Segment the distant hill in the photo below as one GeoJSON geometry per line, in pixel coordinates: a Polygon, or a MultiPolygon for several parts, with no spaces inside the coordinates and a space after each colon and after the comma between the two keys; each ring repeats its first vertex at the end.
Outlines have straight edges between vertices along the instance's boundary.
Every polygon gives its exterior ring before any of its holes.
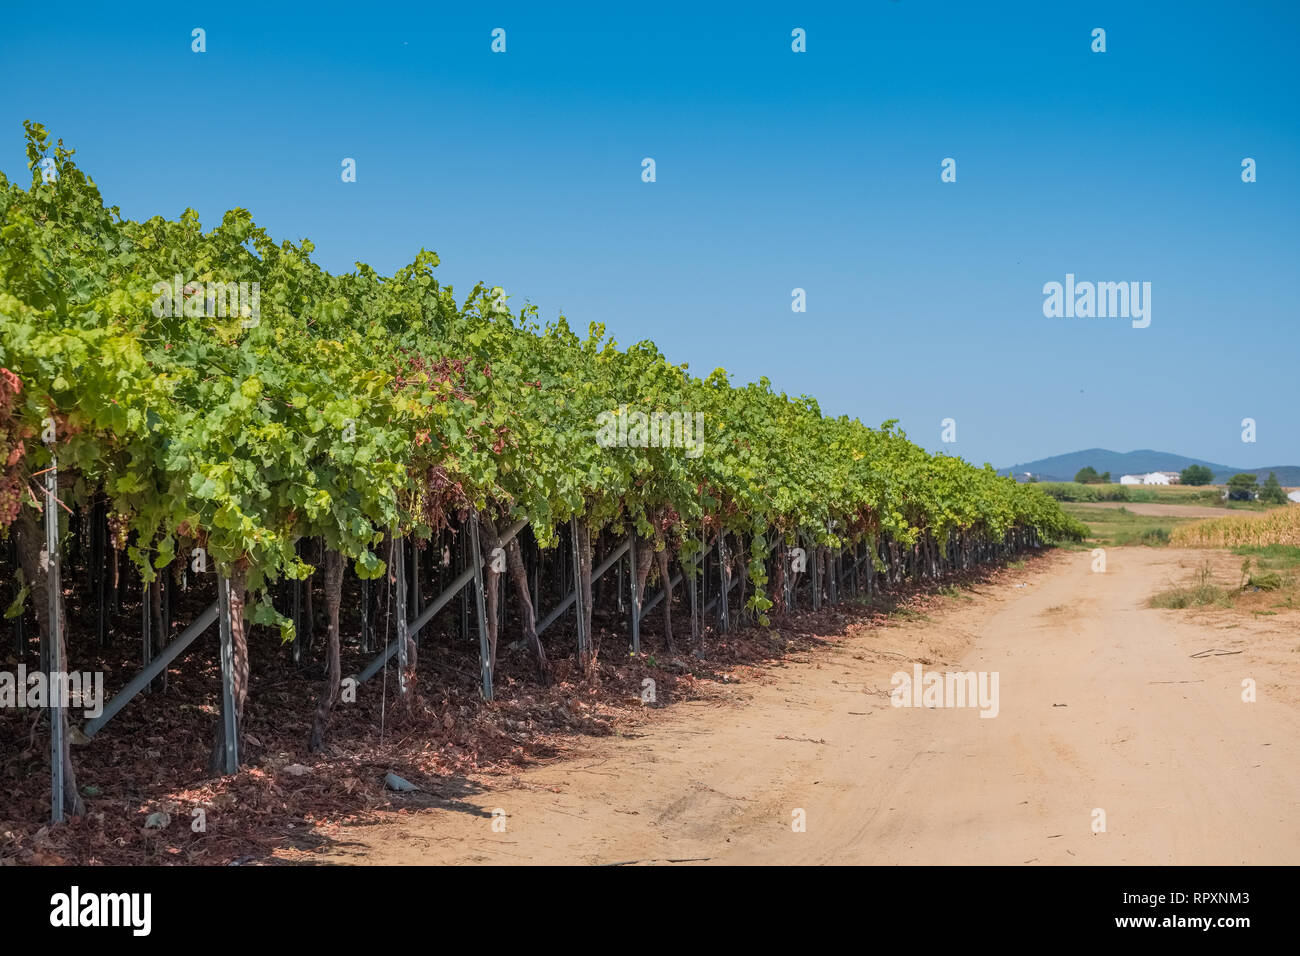
{"type": "Polygon", "coordinates": [[[1042,481],[1071,481],[1080,469],[1091,465],[1098,473],[1110,472],[1113,481],[1117,482],[1122,475],[1164,471],[1179,472],[1193,464],[1206,466],[1213,472],[1215,483],[1222,483],[1236,473],[1256,473],[1261,484],[1270,472],[1274,472],[1283,486],[1300,486],[1300,466],[1235,467],[1153,450],[1140,450],[1123,453],[1102,449],[1089,449],[1000,468],[999,472],[1005,475],[1009,471],[1019,478],[1027,472],[1036,475],[1042,481]]]}

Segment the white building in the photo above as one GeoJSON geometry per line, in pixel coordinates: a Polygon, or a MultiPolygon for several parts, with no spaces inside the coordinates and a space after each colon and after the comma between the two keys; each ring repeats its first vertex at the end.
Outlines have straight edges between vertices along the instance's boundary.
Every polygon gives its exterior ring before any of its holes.
{"type": "Polygon", "coordinates": [[[1300,489],[1288,493],[1288,499],[1294,502],[1300,503],[1300,489]]]}
{"type": "Polygon", "coordinates": [[[1180,474],[1173,472],[1152,472],[1152,473],[1133,475],[1122,475],[1120,481],[1121,485],[1168,485],[1180,483],[1180,474]]]}

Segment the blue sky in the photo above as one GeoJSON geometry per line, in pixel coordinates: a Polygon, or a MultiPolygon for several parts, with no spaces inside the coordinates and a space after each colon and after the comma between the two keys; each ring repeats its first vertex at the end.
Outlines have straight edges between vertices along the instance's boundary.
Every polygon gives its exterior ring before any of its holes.
{"type": "Polygon", "coordinates": [[[463,293],[481,279],[580,327],[599,320],[625,345],[646,337],[701,375],[721,365],[740,383],[767,374],[776,386],[872,424],[895,417],[919,444],[999,466],[1088,447],[1155,448],[1240,466],[1300,463],[1296,278],[1300,275],[1300,3],[951,3],[872,0],[856,4],[632,5],[288,5],[35,5],[6,11],[0,39],[0,170],[25,178],[21,121],[34,118],[78,150],[78,160],[128,217],[175,216],[191,205],[208,225],[237,205],[278,238],[312,238],[321,264],[338,272],[361,260],[389,273],[425,246],[441,255],[440,277],[463,293]],[[1044,318],[1042,286],[1069,273],[1081,280],[1151,282],[1152,325],[1134,330],[1125,319],[1044,318]],[[341,158],[357,159],[357,183],[340,182],[341,158]],[[1242,418],[1258,421],[1257,444],[1241,443],[1242,418]],[[940,421],[955,418],[958,442],[941,444],[940,421]],[[192,28],[207,30],[207,53],[190,52],[192,28]],[[807,290],[807,313],[790,312],[792,288],[807,290]],[[957,159],[957,183],[939,181],[944,157],[957,159]],[[808,52],[790,52],[792,28],[806,29],[808,52]],[[506,29],[507,53],[490,52],[494,27],[506,29]],[[1258,182],[1242,183],[1240,162],[1257,160],[1258,182]],[[656,159],[657,182],[641,182],[641,159],[656,159]],[[1093,28],[1106,29],[1107,52],[1091,53],[1093,28]]]}

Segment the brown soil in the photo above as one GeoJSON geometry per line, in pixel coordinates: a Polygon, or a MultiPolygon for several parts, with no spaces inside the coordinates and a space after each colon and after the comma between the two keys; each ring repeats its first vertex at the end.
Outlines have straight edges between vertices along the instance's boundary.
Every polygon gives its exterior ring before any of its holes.
{"type": "MultiPolygon", "coordinates": [[[[739,863],[1248,864],[1300,863],[1300,715],[1298,695],[1297,611],[1261,619],[1241,611],[1169,611],[1146,608],[1149,595],[1190,577],[1207,552],[1136,548],[1109,549],[1107,573],[1093,574],[1088,552],[1058,553],[921,619],[873,628],[851,626],[848,635],[670,710],[636,732],[589,743],[567,760],[508,776],[476,778],[477,790],[387,825],[357,827],[338,835],[328,855],[345,863],[739,863]],[[889,675],[917,661],[934,670],[986,670],[1000,673],[1000,716],[983,720],[974,709],[891,708],[889,675]],[[1257,681],[1258,702],[1241,701],[1244,678],[1257,681]],[[806,833],[791,830],[795,810],[806,812],[806,833]],[[1106,832],[1093,832],[1095,809],[1105,810],[1106,832]],[[493,811],[504,812],[505,832],[493,829],[493,811]]],[[[1221,555],[1225,578],[1234,559],[1221,555]]]]}

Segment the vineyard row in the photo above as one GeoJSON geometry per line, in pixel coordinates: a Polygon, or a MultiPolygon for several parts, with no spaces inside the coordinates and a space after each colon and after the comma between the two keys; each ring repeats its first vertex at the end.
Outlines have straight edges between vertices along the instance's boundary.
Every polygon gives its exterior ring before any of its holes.
{"type": "MultiPolygon", "coordinates": [[[[396,656],[403,690],[416,675],[414,634],[453,600],[474,603],[485,694],[489,698],[505,589],[512,588],[520,635],[546,676],[545,628],[537,578],[543,566],[575,613],[577,669],[593,676],[599,653],[592,585],[622,574],[617,599],[639,608],[627,625],[632,646],[656,596],[641,602],[650,582],[658,582],[666,648],[672,646],[673,588],[690,607],[692,643],[698,650],[705,614],[725,628],[741,617],[761,626],[803,586],[814,606],[849,589],[928,577],[1083,533],[1081,527],[1040,491],[951,456],[927,454],[889,420],[874,430],[853,418],[824,416],[813,398],[776,393],[766,379],[736,387],[722,368],[698,378],[644,341],[623,349],[596,323],[580,338],[563,317],[543,325],[530,305],[513,313],[501,288],[477,285],[463,302],[433,277],[438,257],[425,249],[390,277],[359,263],[353,272],[332,275],[311,260],[312,243],[276,242],[238,208],[206,232],[191,209],[176,219],[125,219],[43,127],[27,125],[28,188],[0,179],[0,520],[13,539],[14,615],[30,606],[44,642],[42,665],[55,671],[67,664],[65,590],[96,610],[102,639],[105,568],[131,566],[140,579],[144,666],[157,668],[130,686],[156,680],[172,634],[159,622],[178,574],[216,577],[216,609],[196,609],[190,632],[205,618],[220,630],[223,691],[211,767],[233,770],[248,682],[247,624],[277,628],[286,642],[298,638],[304,581],[317,578],[326,608],[325,673],[311,746],[319,748],[342,689],[339,615],[345,578],[360,583],[369,615],[372,592],[383,590],[399,615],[380,657],[396,656]],[[423,605],[411,565],[451,536],[461,571],[423,605]],[[90,553],[86,580],[62,587],[59,558],[72,546],[90,553]],[[640,422],[669,421],[667,442],[639,434],[640,422]]],[[[50,721],[56,779],[54,814],[80,807],[64,712],[50,721]]]]}

